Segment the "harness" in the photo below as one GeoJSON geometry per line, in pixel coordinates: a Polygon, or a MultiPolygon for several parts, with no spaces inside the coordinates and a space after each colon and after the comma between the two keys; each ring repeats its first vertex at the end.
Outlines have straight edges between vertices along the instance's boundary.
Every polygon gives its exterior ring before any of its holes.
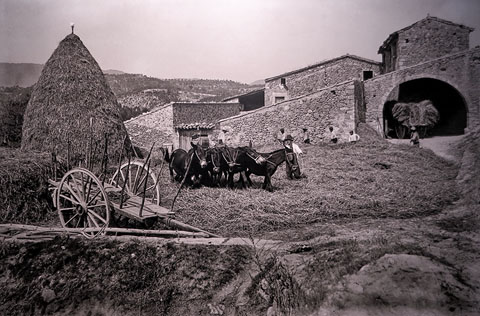
{"type": "Polygon", "coordinates": [[[264,156],[258,155],[256,158],[251,155],[247,152],[246,151],[246,155],[250,158],[255,161],[256,164],[262,164],[266,161],[269,161],[267,160],[263,157],[264,156]]]}
{"type": "Polygon", "coordinates": [[[225,156],[224,152],[222,152],[222,157],[224,158],[228,165],[232,165],[231,164],[235,165],[239,165],[236,161],[238,157],[238,149],[235,149],[234,152],[234,156],[231,161],[228,161],[228,160],[225,156]]]}
{"type": "Polygon", "coordinates": [[[215,159],[213,159],[213,155],[212,154],[212,158],[211,162],[214,168],[215,168],[219,169],[220,168],[215,165],[215,159]]]}
{"type": "MultiPolygon", "coordinates": [[[[288,153],[285,148],[284,150],[285,154],[285,160],[287,165],[293,169],[294,168],[299,165],[290,162],[289,157],[294,155],[294,153],[292,152],[288,153]]],[[[267,163],[269,163],[276,167],[278,166],[277,164],[269,160],[273,155],[271,153],[269,156],[265,158],[267,163]]]]}

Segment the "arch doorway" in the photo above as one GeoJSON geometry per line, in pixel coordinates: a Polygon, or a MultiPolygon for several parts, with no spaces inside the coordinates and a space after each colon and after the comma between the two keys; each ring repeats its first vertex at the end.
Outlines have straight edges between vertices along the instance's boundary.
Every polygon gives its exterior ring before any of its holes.
{"type": "Polygon", "coordinates": [[[424,100],[431,100],[439,115],[439,120],[437,124],[431,128],[422,130],[423,137],[436,136],[447,136],[464,134],[464,131],[467,126],[467,107],[461,94],[452,86],[440,80],[428,78],[421,78],[402,83],[393,90],[384,106],[383,114],[384,118],[384,132],[387,137],[398,138],[404,138],[409,136],[409,128],[401,125],[395,119],[392,114],[392,108],[397,102],[408,103],[417,103],[424,100]]]}

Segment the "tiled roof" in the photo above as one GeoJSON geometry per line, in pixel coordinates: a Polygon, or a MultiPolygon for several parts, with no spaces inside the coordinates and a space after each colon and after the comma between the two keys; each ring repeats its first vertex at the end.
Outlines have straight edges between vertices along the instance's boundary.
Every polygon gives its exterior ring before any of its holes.
{"type": "Polygon", "coordinates": [[[317,67],[335,62],[342,59],[349,58],[354,59],[372,64],[379,65],[382,63],[377,61],[376,61],[365,58],[350,54],[347,54],[331,59],[320,62],[309,66],[292,71],[283,74],[268,78],[265,79],[265,82],[274,80],[283,77],[298,73],[317,67]]]}
{"type": "Polygon", "coordinates": [[[215,127],[215,123],[207,123],[201,122],[197,122],[195,123],[186,123],[175,126],[176,129],[190,130],[195,129],[212,129],[215,127]]]}

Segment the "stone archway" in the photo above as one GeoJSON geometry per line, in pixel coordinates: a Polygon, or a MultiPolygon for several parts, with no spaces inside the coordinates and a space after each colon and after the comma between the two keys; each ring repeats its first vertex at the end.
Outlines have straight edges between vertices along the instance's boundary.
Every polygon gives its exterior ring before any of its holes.
{"type": "Polygon", "coordinates": [[[391,91],[383,105],[383,114],[384,132],[387,136],[396,138],[404,136],[408,137],[408,129],[402,129],[394,119],[391,114],[391,110],[396,101],[401,102],[419,102],[423,100],[431,100],[434,106],[438,111],[440,115],[440,119],[437,125],[425,132],[427,136],[436,136],[459,135],[463,134],[468,122],[468,109],[466,101],[458,89],[442,80],[431,78],[422,77],[402,82],[391,91]]]}

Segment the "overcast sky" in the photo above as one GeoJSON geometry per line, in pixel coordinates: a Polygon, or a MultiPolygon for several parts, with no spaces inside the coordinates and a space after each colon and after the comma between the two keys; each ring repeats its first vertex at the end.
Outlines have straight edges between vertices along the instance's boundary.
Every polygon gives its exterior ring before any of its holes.
{"type": "Polygon", "coordinates": [[[75,22],[75,31],[103,69],[115,69],[131,73],[139,73],[160,78],[194,78],[227,79],[248,83],[276,75],[348,53],[379,61],[378,48],[389,34],[430,15],[467,25],[476,29],[470,36],[471,48],[480,44],[480,0],[155,0],[134,1],[115,0],[0,0],[0,62],[18,62],[45,63],[63,38],[70,33],[70,22],[75,22]]]}

